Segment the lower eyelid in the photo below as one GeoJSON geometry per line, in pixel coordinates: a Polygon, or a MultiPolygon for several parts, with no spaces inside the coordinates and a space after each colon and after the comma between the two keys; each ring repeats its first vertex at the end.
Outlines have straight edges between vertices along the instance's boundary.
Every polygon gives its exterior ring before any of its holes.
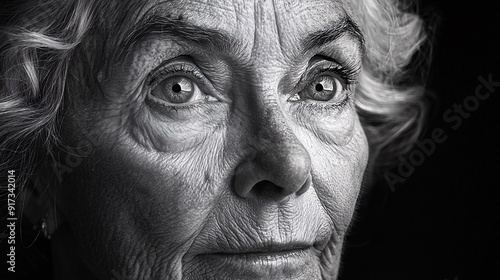
{"type": "Polygon", "coordinates": [[[307,100],[295,102],[290,102],[294,105],[291,106],[296,108],[294,109],[299,111],[298,115],[304,114],[317,113],[326,112],[324,113],[340,111],[345,108],[352,100],[352,93],[346,90],[346,96],[339,102],[334,103],[328,102],[322,102],[311,100],[307,100]]]}
{"type": "Polygon", "coordinates": [[[205,102],[201,102],[201,100],[196,101],[187,103],[172,104],[168,103],[162,101],[157,98],[153,98],[149,97],[146,99],[146,103],[149,103],[149,105],[157,110],[161,111],[165,113],[171,113],[171,111],[184,110],[190,110],[194,109],[198,106],[203,104],[205,102]]]}

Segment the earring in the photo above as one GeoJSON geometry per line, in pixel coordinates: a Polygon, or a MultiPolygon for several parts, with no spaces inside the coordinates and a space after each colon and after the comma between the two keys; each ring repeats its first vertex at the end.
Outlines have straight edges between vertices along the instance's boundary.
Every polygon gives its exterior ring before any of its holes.
{"type": "Polygon", "coordinates": [[[41,219],[36,227],[34,227],[34,229],[37,228],[42,231],[43,235],[45,238],[50,240],[51,238],[51,236],[48,231],[48,226],[46,221],[48,216],[48,209],[44,217],[41,219]]]}
{"type": "Polygon", "coordinates": [[[44,217],[41,221],[41,229],[45,238],[50,240],[51,239],[51,235],[48,232],[48,228],[47,224],[45,220],[45,219],[44,217]]]}

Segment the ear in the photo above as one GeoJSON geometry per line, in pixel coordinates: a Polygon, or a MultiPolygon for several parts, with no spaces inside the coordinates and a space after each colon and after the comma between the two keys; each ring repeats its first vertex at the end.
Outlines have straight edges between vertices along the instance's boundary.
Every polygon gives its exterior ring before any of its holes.
{"type": "Polygon", "coordinates": [[[42,172],[42,174],[32,176],[28,183],[22,190],[20,194],[21,207],[23,210],[24,217],[29,219],[33,224],[36,227],[40,228],[42,222],[45,222],[47,234],[49,236],[53,235],[57,229],[63,222],[63,218],[57,210],[57,208],[54,191],[57,186],[56,179],[46,174],[52,174],[49,172],[42,172]]]}

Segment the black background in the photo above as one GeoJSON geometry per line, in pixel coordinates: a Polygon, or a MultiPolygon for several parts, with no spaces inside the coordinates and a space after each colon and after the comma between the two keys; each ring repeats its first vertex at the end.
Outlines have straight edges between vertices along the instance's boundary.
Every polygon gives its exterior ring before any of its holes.
{"type": "Polygon", "coordinates": [[[439,99],[424,138],[429,138],[433,129],[442,128],[448,137],[444,143],[437,144],[435,152],[425,158],[425,162],[416,168],[412,175],[403,183],[397,184],[393,192],[384,180],[377,184],[376,194],[372,201],[362,200],[358,221],[353,226],[352,233],[344,253],[341,279],[449,279],[500,279],[500,159],[500,86],[469,115],[455,131],[452,127],[455,123],[444,121],[443,113],[453,108],[454,104],[462,104],[467,97],[474,95],[479,82],[478,75],[487,78],[491,73],[493,81],[500,82],[500,30],[499,11],[491,2],[481,1],[423,1],[420,11],[424,16],[430,12],[437,13],[439,18],[436,33],[433,62],[428,87],[439,99]]]}

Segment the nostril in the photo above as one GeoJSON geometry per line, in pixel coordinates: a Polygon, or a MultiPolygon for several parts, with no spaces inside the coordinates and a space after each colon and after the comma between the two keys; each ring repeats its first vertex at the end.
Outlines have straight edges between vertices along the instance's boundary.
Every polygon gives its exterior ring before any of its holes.
{"type": "Polygon", "coordinates": [[[288,191],[284,188],[277,185],[267,180],[263,180],[265,181],[261,181],[254,185],[251,191],[253,196],[254,196],[260,199],[269,199],[277,202],[285,199],[289,197],[293,192],[288,191]]]}
{"type": "Polygon", "coordinates": [[[254,187],[253,190],[254,194],[259,196],[262,195],[266,195],[270,193],[271,192],[281,194],[284,190],[282,187],[278,186],[271,182],[267,180],[266,180],[258,182],[254,187]]]}

